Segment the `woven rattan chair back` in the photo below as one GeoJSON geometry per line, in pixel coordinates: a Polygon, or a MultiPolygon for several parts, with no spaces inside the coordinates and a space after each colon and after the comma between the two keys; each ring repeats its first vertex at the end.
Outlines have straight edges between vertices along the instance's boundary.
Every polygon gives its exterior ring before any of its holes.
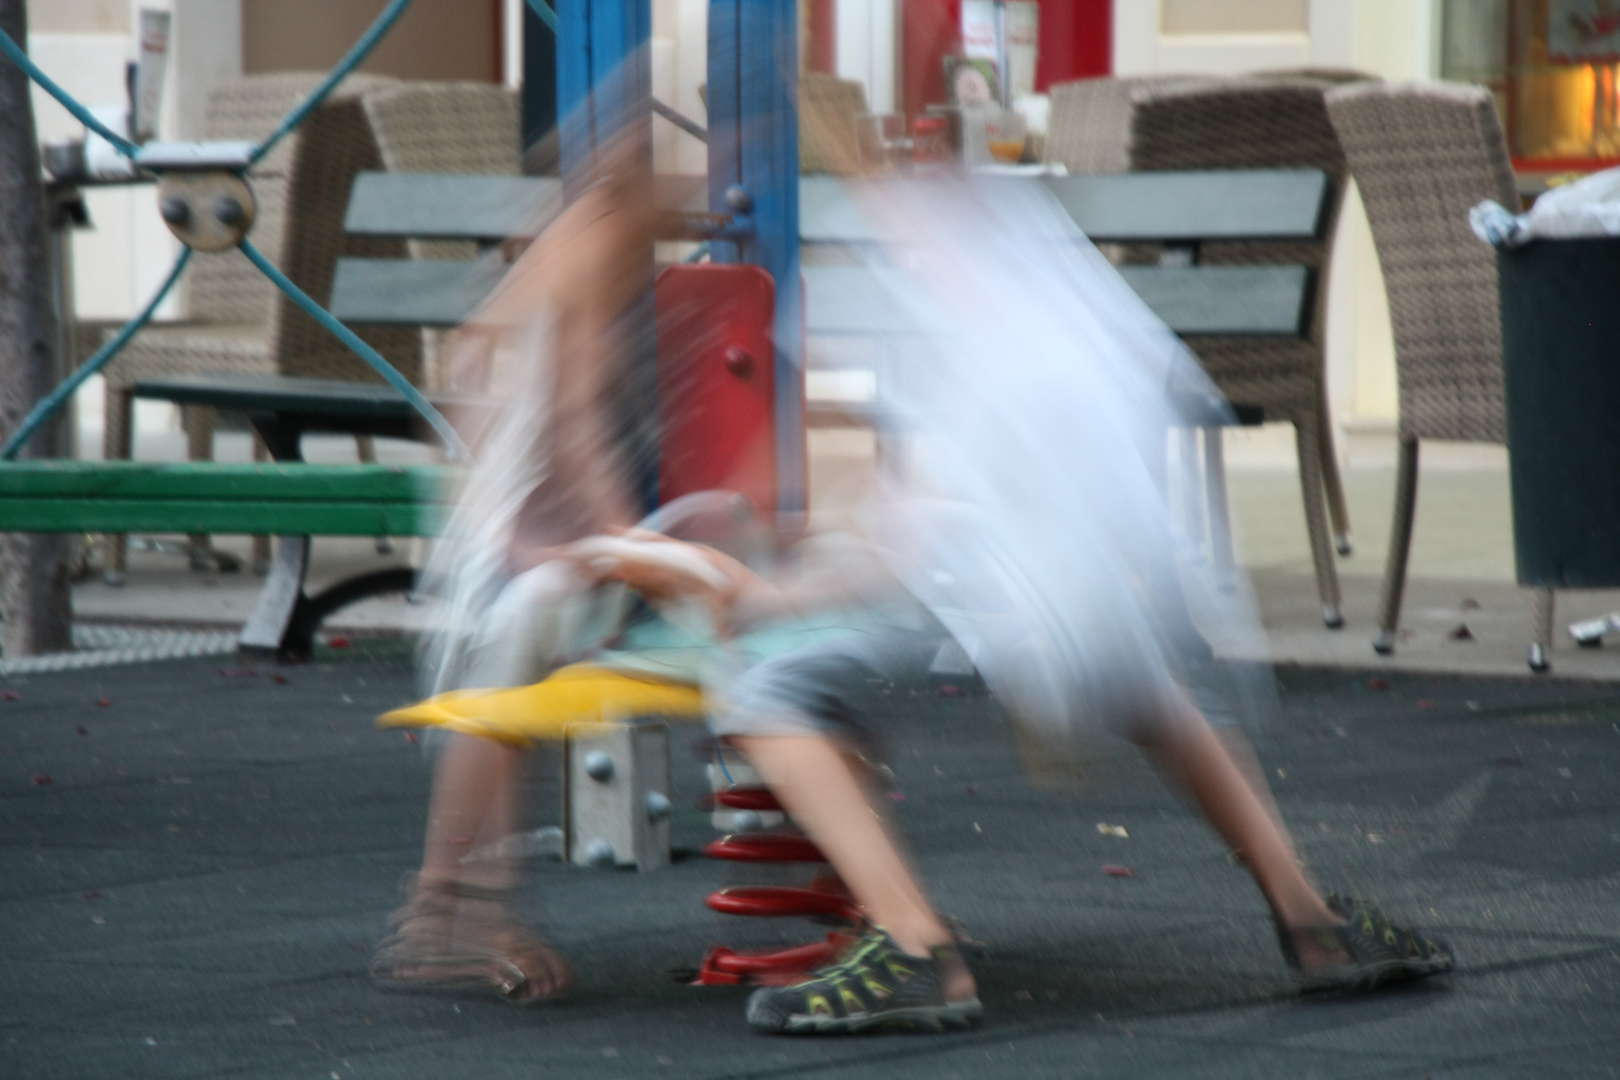
{"type": "MultiPolygon", "coordinates": [[[[1318,236],[1308,240],[1205,243],[1199,250],[1200,262],[1211,265],[1298,264],[1310,268],[1315,274],[1314,300],[1300,336],[1190,337],[1186,340],[1215,382],[1232,402],[1262,407],[1268,419],[1290,421],[1295,428],[1305,514],[1324,620],[1330,628],[1343,625],[1334,552],[1350,554],[1348,510],[1338,471],[1326,392],[1324,340],[1331,251],[1347,177],[1346,162],[1326,110],[1322,80],[1239,79],[1201,87],[1138,87],[1131,95],[1130,161],[1134,171],[1313,168],[1326,172],[1331,187],[1318,236]]],[[[1205,456],[1218,461],[1217,435],[1210,433],[1205,456]]]]}
{"type": "Polygon", "coordinates": [[[1470,207],[1488,198],[1515,209],[1519,197],[1491,92],[1479,87],[1437,84],[1367,84],[1336,89],[1327,96],[1327,106],[1366,207],[1386,287],[1394,336],[1400,403],[1400,430],[1403,437],[1505,443],[1505,425],[1497,273],[1494,252],[1474,236],[1467,221],[1470,207]]]}
{"type": "MultiPolygon", "coordinates": [[[[414,82],[381,89],[363,96],[363,104],[380,153],[383,168],[391,172],[408,173],[514,175],[520,171],[521,137],[518,100],[515,92],[496,84],[464,82],[414,82]]],[[[406,247],[412,258],[471,259],[476,253],[476,246],[469,242],[409,240],[406,247]]]]}
{"type": "Polygon", "coordinates": [[[857,81],[841,79],[827,74],[807,72],[800,78],[800,173],[828,173],[836,175],[855,175],[861,169],[856,127],[857,118],[869,111],[863,84],[857,81]]]}
{"type": "Polygon", "coordinates": [[[1210,76],[1174,76],[1093,77],[1055,85],[1051,90],[1051,109],[1043,154],[1045,163],[1063,165],[1071,174],[1108,175],[1131,171],[1130,144],[1133,94],[1146,89],[1164,90],[1215,85],[1222,81],[1210,76]]]}

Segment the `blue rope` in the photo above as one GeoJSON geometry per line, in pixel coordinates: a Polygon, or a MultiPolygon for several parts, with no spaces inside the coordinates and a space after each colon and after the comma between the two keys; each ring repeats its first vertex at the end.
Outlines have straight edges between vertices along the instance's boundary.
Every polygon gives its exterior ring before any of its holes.
{"type": "Polygon", "coordinates": [[[695,250],[682,260],[683,264],[695,264],[701,262],[704,257],[711,255],[711,247],[710,242],[704,241],[695,250]]]}
{"type": "Polygon", "coordinates": [[[412,0],[393,0],[327,77],[302,104],[287,114],[280,124],[256,149],[252,157],[253,164],[262,159],[279,140],[296,128],[355,67],[359,65],[398,19],[412,0]]]}
{"type": "Polygon", "coordinates": [[[40,427],[69,400],[82,383],[99,371],[150,318],[181,275],[192,253],[191,247],[183,247],[166,279],[143,310],[125,324],[115,336],[33,408],[20,426],[0,449],[0,459],[14,459],[40,427]]]}
{"type": "Polygon", "coordinates": [[[557,16],[551,6],[544,0],[528,0],[528,6],[544,24],[556,34],[557,28],[557,16]]]}
{"type": "Polygon", "coordinates": [[[311,298],[263,256],[253,244],[245,238],[239,243],[239,248],[256,267],[301,308],[364,360],[405,397],[412,406],[439,434],[453,459],[468,460],[471,456],[459,435],[440,412],[384,358],[329,312],[311,298]]]}
{"type": "Polygon", "coordinates": [[[111,144],[125,157],[133,157],[138,148],[126,138],[115,133],[101,122],[34,64],[23,49],[4,31],[0,29],[0,50],[24,71],[87,128],[111,144]]]}

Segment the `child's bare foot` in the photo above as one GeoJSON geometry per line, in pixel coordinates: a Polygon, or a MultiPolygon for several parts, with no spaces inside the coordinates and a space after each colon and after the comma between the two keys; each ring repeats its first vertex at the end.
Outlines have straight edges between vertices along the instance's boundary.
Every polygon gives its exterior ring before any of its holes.
{"type": "Polygon", "coordinates": [[[508,916],[499,893],[453,882],[418,883],[410,891],[410,899],[390,920],[396,931],[380,944],[369,969],[374,982],[388,990],[430,992],[487,991],[514,1005],[530,1005],[564,996],[573,986],[573,972],[559,954],[508,916]]]}
{"type": "Polygon", "coordinates": [[[1453,970],[1456,956],[1446,940],[1392,923],[1375,903],[1328,895],[1325,905],[1335,920],[1331,923],[1286,925],[1278,920],[1279,943],[1290,966],[1303,977],[1305,990],[1341,989],[1370,990],[1391,983],[1416,979],[1453,970]]]}

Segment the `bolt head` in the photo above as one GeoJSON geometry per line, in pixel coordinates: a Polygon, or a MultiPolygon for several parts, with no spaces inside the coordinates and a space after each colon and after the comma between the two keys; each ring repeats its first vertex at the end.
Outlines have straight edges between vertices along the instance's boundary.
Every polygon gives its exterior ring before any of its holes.
{"type": "Polygon", "coordinates": [[[606,782],[612,778],[615,772],[613,759],[605,752],[600,750],[594,750],[587,753],[583,761],[584,770],[589,777],[599,782],[606,782]]]}
{"type": "Polygon", "coordinates": [[[245,209],[240,201],[233,196],[223,195],[215,200],[213,207],[215,217],[222,223],[228,226],[233,226],[241,222],[245,217],[245,209]]]}
{"type": "Polygon", "coordinates": [[[672,805],[670,799],[662,792],[653,791],[647,794],[647,811],[649,819],[655,822],[667,819],[672,811],[672,805]]]}
{"type": "Polygon", "coordinates": [[[583,855],[586,862],[590,865],[600,867],[610,867],[616,865],[616,854],[611,844],[603,839],[597,838],[588,842],[583,849],[583,855]]]}
{"type": "Polygon", "coordinates": [[[160,213],[164,221],[172,226],[181,227],[187,224],[191,217],[191,209],[188,202],[180,196],[172,195],[161,200],[160,207],[160,213]]]}
{"type": "Polygon", "coordinates": [[[732,817],[732,828],[738,832],[749,832],[758,831],[762,826],[762,820],[757,812],[750,810],[742,810],[734,813],[732,817]]]}
{"type": "Polygon", "coordinates": [[[747,374],[753,368],[754,360],[749,351],[740,346],[733,345],[727,348],[723,355],[723,360],[728,371],[739,376],[747,374]]]}
{"type": "Polygon", "coordinates": [[[743,214],[750,213],[753,208],[753,199],[746,189],[739,185],[733,185],[727,188],[725,195],[726,204],[734,213],[743,214]]]}

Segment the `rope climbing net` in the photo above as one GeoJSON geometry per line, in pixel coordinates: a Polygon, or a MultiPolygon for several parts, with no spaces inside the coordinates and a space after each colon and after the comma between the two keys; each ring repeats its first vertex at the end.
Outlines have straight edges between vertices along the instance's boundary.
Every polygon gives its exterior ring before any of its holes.
{"type": "MultiPolygon", "coordinates": [[[[466,446],[444,416],[387,360],[293,282],[247,238],[253,223],[251,190],[246,172],[311,115],[340,82],[362,63],[413,1],[392,0],[325,79],[264,138],[256,143],[137,144],[110,129],[39,68],[16,41],[0,29],[0,51],[89,129],[143,171],[156,174],[164,181],[183,177],[185,191],[194,196],[205,192],[210,198],[176,199],[172,185],[159,184],[164,218],[183,245],[172,267],[148,303],[84,363],[33,408],[0,449],[0,459],[14,459],[42,425],[49,421],[87,380],[105,367],[150,319],[184,271],[194,250],[215,251],[235,246],[283,293],[360,357],[397,390],[440,436],[453,459],[466,460],[466,446]]],[[[556,13],[542,0],[528,0],[528,5],[547,26],[556,30],[556,13]]]]}

